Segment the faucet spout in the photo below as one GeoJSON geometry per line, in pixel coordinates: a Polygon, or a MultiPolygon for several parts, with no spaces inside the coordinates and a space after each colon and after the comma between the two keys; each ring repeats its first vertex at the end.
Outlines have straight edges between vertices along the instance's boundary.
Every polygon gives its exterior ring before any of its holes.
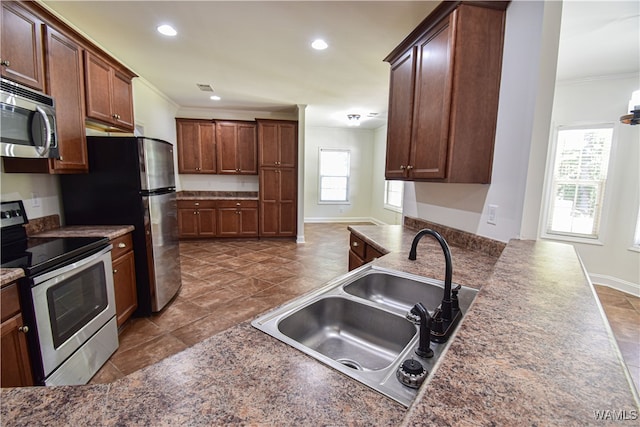
{"type": "Polygon", "coordinates": [[[436,231],[429,229],[423,229],[418,232],[413,239],[409,255],[409,260],[417,260],[417,247],[418,243],[423,236],[429,235],[435,238],[442,248],[445,258],[445,276],[443,297],[441,305],[442,320],[448,321],[452,321],[452,300],[451,296],[452,278],[452,263],[450,250],[448,245],[444,238],[436,231]]]}

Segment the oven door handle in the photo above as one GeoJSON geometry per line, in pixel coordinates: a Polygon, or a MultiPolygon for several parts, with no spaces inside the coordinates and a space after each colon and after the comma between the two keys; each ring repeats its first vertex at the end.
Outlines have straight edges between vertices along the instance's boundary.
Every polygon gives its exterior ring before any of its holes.
{"type": "Polygon", "coordinates": [[[33,278],[33,286],[34,286],[58,276],[62,275],[68,272],[75,270],[83,269],[88,266],[94,263],[98,259],[104,255],[112,250],[112,246],[110,243],[108,246],[94,254],[88,257],[84,258],[80,260],[44,274],[37,276],[33,278]]]}

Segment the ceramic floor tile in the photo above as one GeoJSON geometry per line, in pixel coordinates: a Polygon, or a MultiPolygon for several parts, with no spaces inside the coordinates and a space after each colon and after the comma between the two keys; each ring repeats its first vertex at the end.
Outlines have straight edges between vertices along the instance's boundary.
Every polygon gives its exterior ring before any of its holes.
{"type": "Polygon", "coordinates": [[[161,329],[165,331],[172,331],[197,320],[209,314],[209,311],[189,301],[177,300],[171,304],[171,310],[166,309],[159,313],[151,316],[150,321],[156,325],[161,329]]]}
{"type": "Polygon", "coordinates": [[[179,352],[189,347],[173,335],[167,333],[130,349],[113,355],[110,361],[115,367],[125,375],[127,375],[142,368],[150,365],[179,352]]]}

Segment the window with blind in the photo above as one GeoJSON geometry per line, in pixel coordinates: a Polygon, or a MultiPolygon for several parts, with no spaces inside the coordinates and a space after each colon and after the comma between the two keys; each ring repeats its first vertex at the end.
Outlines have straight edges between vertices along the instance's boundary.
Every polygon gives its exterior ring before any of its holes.
{"type": "Polygon", "coordinates": [[[552,172],[548,194],[545,230],[547,237],[562,236],[598,239],[600,234],[600,226],[613,133],[613,124],[585,127],[561,127],[557,129],[552,172]]]}
{"type": "Polygon", "coordinates": [[[319,169],[320,173],[319,180],[319,203],[348,203],[349,199],[350,154],[350,150],[324,149],[320,148],[320,165],[319,169]]]}

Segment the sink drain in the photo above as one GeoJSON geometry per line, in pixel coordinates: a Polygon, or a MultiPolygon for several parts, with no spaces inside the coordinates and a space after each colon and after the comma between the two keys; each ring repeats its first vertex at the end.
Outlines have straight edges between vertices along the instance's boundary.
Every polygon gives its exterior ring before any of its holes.
{"type": "Polygon", "coordinates": [[[336,361],[352,369],[362,371],[363,369],[361,365],[357,362],[353,360],[344,358],[340,359],[337,359],[336,361]]]}

